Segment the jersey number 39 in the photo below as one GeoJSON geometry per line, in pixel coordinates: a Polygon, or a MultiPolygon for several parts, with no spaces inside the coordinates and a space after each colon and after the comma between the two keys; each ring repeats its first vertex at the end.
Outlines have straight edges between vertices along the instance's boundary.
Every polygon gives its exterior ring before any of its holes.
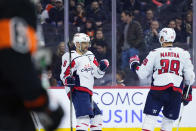
{"type": "Polygon", "coordinates": [[[174,74],[179,75],[178,70],[179,72],[180,62],[181,61],[175,60],[171,60],[171,61],[168,59],[163,59],[160,61],[160,65],[163,67],[160,69],[158,69],[158,74],[167,73],[176,73],[174,74]]]}

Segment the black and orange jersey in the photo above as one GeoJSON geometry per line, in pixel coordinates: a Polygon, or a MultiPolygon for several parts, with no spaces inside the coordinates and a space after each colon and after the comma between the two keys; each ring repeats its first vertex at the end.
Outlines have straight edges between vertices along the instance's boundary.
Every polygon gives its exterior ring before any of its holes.
{"type": "Polygon", "coordinates": [[[31,59],[31,54],[35,52],[37,48],[37,42],[35,30],[36,28],[36,19],[35,8],[33,4],[28,0],[0,0],[0,60],[1,58],[0,67],[0,106],[1,104],[0,114],[2,113],[1,111],[14,112],[20,110],[42,110],[47,106],[48,102],[48,97],[46,91],[42,88],[41,83],[37,76],[36,72],[31,59]]]}

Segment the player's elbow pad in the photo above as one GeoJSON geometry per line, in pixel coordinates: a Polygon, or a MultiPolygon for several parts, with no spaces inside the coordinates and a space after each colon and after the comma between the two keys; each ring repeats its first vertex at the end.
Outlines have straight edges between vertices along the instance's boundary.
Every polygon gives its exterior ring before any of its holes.
{"type": "Polygon", "coordinates": [[[193,72],[190,76],[190,73],[189,75],[185,75],[185,84],[188,85],[192,85],[195,81],[195,74],[193,72]]]}

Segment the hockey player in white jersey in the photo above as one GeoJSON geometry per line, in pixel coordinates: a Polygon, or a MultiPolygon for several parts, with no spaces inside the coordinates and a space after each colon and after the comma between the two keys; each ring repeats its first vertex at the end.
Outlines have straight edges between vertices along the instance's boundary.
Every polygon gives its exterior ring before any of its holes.
{"type": "MultiPolygon", "coordinates": [[[[75,84],[74,85],[72,89],[72,99],[74,106],[76,115],[76,119],[77,123],[76,128],[77,131],[87,131],[89,126],[92,131],[101,131],[102,129],[102,123],[101,112],[97,105],[92,99],[93,92],[94,78],[100,78],[104,76],[105,72],[109,65],[109,63],[107,59],[102,60],[98,63],[93,53],[87,49],[90,47],[90,40],[89,36],[83,33],[75,33],[73,40],[74,45],[75,43],[76,50],[72,50],[71,53],[71,64],[69,58],[70,58],[69,53],[65,53],[62,58],[62,69],[60,77],[64,84],[65,85],[75,84]],[[74,74],[70,74],[70,69],[71,71],[74,74]],[[91,123],[90,125],[90,121],[91,119],[91,123]]],[[[70,91],[70,88],[66,88],[66,89],[70,91]]],[[[68,92],[68,96],[70,95],[68,92]]]]}
{"type": "Polygon", "coordinates": [[[152,81],[151,88],[148,94],[144,108],[144,112],[146,116],[143,123],[142,130],[145,131],[154,131],[154,126],[157,120],[157,117],[163,107],[162,112],[164,116],[162,122],[161,131],[172,131],[173,124],[175,120],[179,117],[179,113],[181,104],[182,101],[184,105],[187,105],[192,99],[191,93],[192,89],[189,90],[189,95],[187,99],[183,97],[186,93],[189,86],[193,84],[195,79],[195,75],[193,69],[193,65],[191,61],[190,54],[182,48],[173,47],[173,43],[175,39],[176,35],[175,31],[171,28],[163,28],[159,34],[159,40],[162,47],[152,50],[144,60],[140,67],[139,64],[139,57],[135,56],[130,58],[130,68],[137,73],[140,79],[145,78],[152,74],[152,81]],[[185,87],[183,88],[184,83],[185,87]]]}

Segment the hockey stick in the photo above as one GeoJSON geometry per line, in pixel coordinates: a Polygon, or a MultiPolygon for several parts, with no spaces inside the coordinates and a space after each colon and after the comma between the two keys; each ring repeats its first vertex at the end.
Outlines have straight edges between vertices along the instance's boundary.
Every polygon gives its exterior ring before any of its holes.
{"type": "MultiPolygon", "coordinates": [[[[73,124],[72,117],[72,110],[73,112],[72,105],[72,86],[74,85],[69,85],[70,87],[70,130],[73,131],[73,129],[72,122],[73,124]]],[[[70,66],[69,64],[70,70],[70,75],[72,75],[71,68],[71,49],[69,41],[68,43],[67,46],[68,44],[69,56],[69,60],[70,66]]]]}
{"type": "MultiPolygon", "coordinates": [[[[178,123],[177,130],[176,131],[180,130],[179,129],[179,126],[181,122],[182,116],[184,109],[184,105],[182,105],[180,116],[178,123]]],[[[189,84],[185,97],[186,100],[188,97],[189,92],[191,85],[189,84]]]]}
{"type": "Polygon", "coordinates": [[[33,112],[30,112],[32,119],[34,123],[37,127],[38,129],[38,131],[40,131],[39,123],[38,122],[35,115],[37,115],[33,112]]]}

